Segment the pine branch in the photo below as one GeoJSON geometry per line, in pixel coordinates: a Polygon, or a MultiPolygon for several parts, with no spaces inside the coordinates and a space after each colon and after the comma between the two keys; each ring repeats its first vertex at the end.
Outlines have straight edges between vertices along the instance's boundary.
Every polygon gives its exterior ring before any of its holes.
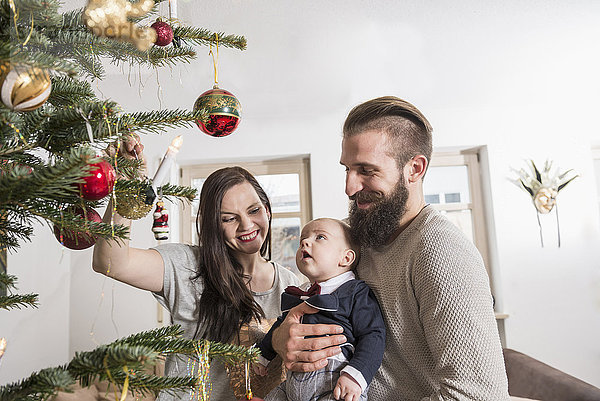
{"type": "MultiPolygon", "coordinates": [[[[196,112],[178,109],[179,110],[166,110],[125,114],[121,118],[119,131],[134,131],[140,133],[153,133],[153,134],[165,132],[169,128],[190,127],[198,120],[208,121],[208,114],[206,110],[200,110],[196,112]]],[[[111,119],[116,122],[115,118],[111,119]]]]}
{"type": "MultiPolygon", "coordinates": [[[[137,344],[146,346],[162,353],[179,353],[194,356],[196,355],[196,346],[198,340],[192,340],[179,337],[183,332],[178,324],[169,327],[156,329],[135,334],[129,337],[117,341],[112,344],[137,344]]],[[[237,363],[255,360],[260,352],[257,348],[249,348],[237,345],[208,341],[210,346],[209,351],[209,357],[219,359],[226,363],[237,363]]],[[[201,343],[208,340],[199,340],[201,343]]]]}
{"type": "MultiPolygon", "coordinates": [[[[164,391],[165,393],[174,395],[177,391],[188,390],[197,386],[197,378],[190,376],[182,376],[166,377],[151,375],[141,372],[134,375],[129,375],[129,388],[137,393],[145,395],[149,394],[153,394],[156,396],[160,391],[164,391]]],[[[121,390],[126,377],[125,373],[121,370],[114,373],[113,380],[117,383],[120,390],[121,390]]]]}
{"type": "Polygon", "coordinates": [[[33,374],[27,379],[0,387],[0,401],[20,401],[45,400],[59,391],[68,391],[69,387],[75,383],[74,379],[71,376],[64,368],[49,368],[33,374]]]}
{"type": "Polygon", "coordinates": [[[18,248],[20,241],[29,241],[33,233],[33,227],[11,221],[12,215],[5,210],[1,213],[5,213],[6,219],[0,219],[0,248],[4,248],[11,250],[18,248]]]}
{"type": "MultiPolygon", "coordinates": [[[[33,18],[33,23],[34,27],[47,26],[57,26],[60,22],[60,14],[57,12],[60,6],[60,2],[56,0],[13,0],[18,15],[17,22],[24,27],[31,26],[31,18],[33,18]]],[[[9,0],[0,0],[0,18],[13,21],[14,14],[9,0]]]]}
{"type": "Polygon", "coordinates": [[[183,62],[188,63],[196,57],[196,52],[191,46],[171,47],[158,47],[154,46],[148,50],[148,54],[146,55],[148,63],[155,67],[173,66],[183,62]]]}
{"type": "Polygon", "coordinates": [[[16,288],[17,277],[16,276],[5,273],[0,270],[0,289],[4,288],[5,289],[9,290],[13,289],[17,289],[16,288]]]}
{"type": "Polygon", "coordinates": [[[212,45],[216,45],[217,41],[217,34],[218,36],[218,42],[219,46],[234,48],[241,50],[246,50],[247,42],[243,36],[233,35],[226,35],[222,32],[216,33],[210,31],[206,29],[187,26],[175,26],[173,28],[174,36],[193,43],[207,46],[212,45]]]}
{"type": "Polygon", "coordinates": [[[210,359],[217,358],[227,364],[236,364],[243,363],[247,361],[251,362],[256,361],[260,353],[259,349],[255,347],[251,348],[230,344],[224,344],[211,342],[209,352],[210,359]]]}
{"type": "MultiPolygon", "coordinates": [[[[39,146],[53,153],[57,153],[73,147],[72,146],[90,142],[86,121],[90,124],[92,134],[95,140],[103,140],[107,141],[115,139],[116,132],[115,128],[118,117],[114,118],[114,123],[109,119],[118,109],[118,105],[110,100],[102,102],[83,102],[74,107],[60,109],[41,111],[40,114],[45,113],[46,118],[40,121],[40,125],[35,127],[39,146]]],[[[35,117],[35,112],[28,113],[35,117]]]]}
{"type": "Polygon", "coordinates": [[[161,191],[163,196],[174,196],[180,198],[184,198],[191,202],[197,197],[198,193],[197,189],[192,187],[187,187],[170,184],[165,184],[159,188],[159,194],[161,191]]]}
{"type": "Polygon", "coordinates": [[[71,150],[59,164],[40,167],[32,171],[26,168],[16,166],[7,174],[0,178],[0,209],[8,204],[18,204],[23,206],[27,205],[29,200],[34,200],[39,198],[48,200],[52,199],[57,201],[68,202],[74,195],[78,195],[77,183],[83,182],[81,178],[89,173],[91,168],[90,163],[98,162],[98,160],[90,149],[79,147],[71,150]]]}
{"type": "Polygon", "coordinates": [[[50,98],[48,100],[49,103],[56,107],[74,106],[84,101],[96,100],[94,92],[89,82],[76,80],[64,77],[53,77],[52,82],[52,90],[50,98]]]}
{"type": "Polygon", "coordinates": [[[0,38],[0,61],[13,64],[11,65],[22,64],[31,67],[36,67],[66,74],[73,75],[77,73],[78,69],[77,65],[71,61],[58,56],[42,52],[23,51],[19,45],[13,42],[5,36],[0,38]]]}
{"type": "Polygon", "coordinates": [[[129,236],[129,230],[126,226],[120,225],[113,225],[101,222],[96,222],[87,220],[77,214],[71,212],[67,209],[57,213],[52,211],[44,214],[44,219],[50,222],[62,232],[66,236],[71,239],[75,239],[76,234],[83,234],[110,239],[127,239],[129,236]]]}
{"type": "MultiPolygon", "coordinates": [[[[188,390],[198,385],[197,378],[190,376],[177,376],[169,377],[152,375],[142,372],[133,372],[128,375],[129,379],[129,387],[132,393],[137,393],[145,395],[150,394],[158,395],[159,391],[164,391],[165,393],[174,395],[177,391],[188,390]]],[[[112,376],[112,384],[116,383],[120,392],[127,376],[122,370],[116,370],[112,376]]]]}
{"type": "Polygon", "coordinates": [[[20,295],[16,294],[12,295],[0,296],[0,309],[8,310],[13,309],[20,309],[23,307],[32,307],[37,308],[39,304],[38,294],[29,293],[31,294],[20,295]]]}
{"type": "Polygon", "coordinates": [[[131,180],[136,178],[140,176],[140,171],[143,165],[143,161],[140,159],[132,159],[126,158],[119,156],[117,159],[116,167],[117,165],[118,174],[122,175],[128,179],[131,180]]]}
{"type": "Polygon", "coordinates": [[[147,346],[158,352],[163,354],[178,353],[191,353],[187,351],[194,352],[194,348],[193,341],[188,339],[182,338],[183,331],[179,325],[175,325],[151,330],[135,334],[125,338],[116,341],[111,344],[133,344],[147,346]]]}
{"type": "Polygon", "coordinates": [[[111,376],[118,375],[125,365],[129,369],[137,370],[147,365],[145,364],[153,365],[158,354],[148,347],[124,344],[117,345],[104,345],[88,352],[77,352],[67,367],[68,371],[84,386],[88,386],[96,379],[104,380],[109,379],[107,370],[111,372],[111,376]]]}

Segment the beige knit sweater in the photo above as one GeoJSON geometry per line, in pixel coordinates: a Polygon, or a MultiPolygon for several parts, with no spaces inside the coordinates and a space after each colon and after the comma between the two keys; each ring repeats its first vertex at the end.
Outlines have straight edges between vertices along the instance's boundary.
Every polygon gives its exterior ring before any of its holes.
{"type": "Polygon", "coordinates": [[[369,401],[433,400],[509,400],[508,387],[500,342],[494,315],[488,277],[480,255],[474,246],[452,223],[430,206],[426,206],[392,244],[376,249],[364,249],[357,269],[359,278],[365,281],[375,292],[383,312],[387,330],[386,350],[382,365],[372,383],[369,392],[369,401]]]}

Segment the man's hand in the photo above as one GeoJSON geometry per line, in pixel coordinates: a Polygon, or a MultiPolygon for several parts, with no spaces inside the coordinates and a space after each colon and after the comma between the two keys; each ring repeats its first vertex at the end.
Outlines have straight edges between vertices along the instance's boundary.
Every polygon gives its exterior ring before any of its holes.
{"type": "Polygon", "coordinates": [[[351,376],[346,373],[342,373],[339,378],[334,389],[333,394],[335,399],[338,400],[342,399],[345,401],[359,401],[362,390],[359,384],[351,376]]]}
{"type": "Polygon", "coordinates": [[[339,345],[345,343],[346,339],[344,335],[335,335],[343,332],[343,328],[336,325],[314,324],[300,324],[303,314],[311,314],[319,311],[303,303],[291,309],[282,324],[273,332],[272,341],[273,348],[282,358],[287,369],[292,371],[303,372],[314,371],[327,366],[327,358],[341,352],[339,345]],[[329,335],[324,337],[304,338],[308,336],[322,336],[329,335]]]}

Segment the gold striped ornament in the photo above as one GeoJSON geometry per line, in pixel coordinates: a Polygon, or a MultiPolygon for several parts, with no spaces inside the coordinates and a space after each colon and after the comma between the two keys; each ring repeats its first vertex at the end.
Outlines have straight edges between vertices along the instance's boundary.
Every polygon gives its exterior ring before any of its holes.
{"type": "Polygon", "coordinates": [[[0,92],[2,103],[12,110],[17,111],[31,111],[36,109],[43,105],[47,100],[51,92],[51,82],[50,77],[47,71],[36,67],[32,67],[24,65],[11,65],[7,63],[0,64],[0,92]]]}

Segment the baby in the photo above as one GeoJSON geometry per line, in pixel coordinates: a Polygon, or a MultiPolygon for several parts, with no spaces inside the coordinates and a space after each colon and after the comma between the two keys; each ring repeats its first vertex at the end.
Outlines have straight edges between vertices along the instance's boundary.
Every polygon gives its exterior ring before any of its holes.
{"type": "Polygon", "coordinates": [[[385,326],[379,306],[373,293],[364,282],[356,279],[352,269],[358,258],[358,248],[351,242],[348,224],[335,219],[321,218],[307,223],[302,230],[299,247],[296,254],[297,267],[310,281],[299,287],[288,287],[282,295],[282,315],[273,326],[259,345],[261,355],[254,369],[257,374],[266,374],[266,366],[276,355],[271,344],[272,333],[281,323],[290,309],[303,302],[319,310],[316,314],[303,315],[303,323],[315,323],[336,324],[343,327],[347,342],[341,346],[342,353],[330,358],[326,367],[314,372],[288,372],[286,380],[268,394],[264,401],[284,400],[303,401],[315,399],[328,400],[363,401],[367,399],[367,388],[382,361],[385,344],[385,326]]]}

